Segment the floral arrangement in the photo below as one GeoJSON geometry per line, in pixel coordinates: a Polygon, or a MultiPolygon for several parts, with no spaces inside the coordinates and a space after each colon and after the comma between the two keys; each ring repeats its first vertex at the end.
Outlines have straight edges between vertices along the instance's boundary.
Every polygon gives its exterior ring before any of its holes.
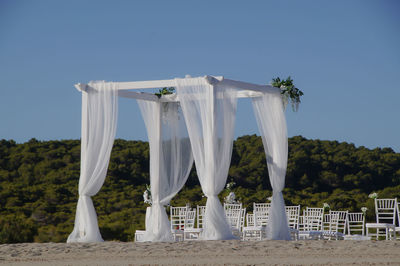
{"type": "Polygon", "coordinates": [[[295,87],[293,83],[293,79],[289,76],[286,80],[282,79],[282,81],[278,76],[277,78],[273,78],[271,84],[273,86],[281,89],[281,93],[284,104],[285,108],[290,100],[291,103],[292,109],[292,110],[296,112],[298,111],[299,105],[301,101],[299,98],[305,94],[302,91],[295,87]]]}
{"type": "Polygon", "coordinates": [[[271,202],[272,202],[272,196],[271,196],[266,199],[271,202]]]}
{"type": "Polygon", "coordinates": [[[152,199],[150,186],[146,185],[146,189],[143,194],[144,203],[147,204],[152,205],[152,199]]]}
{"type": "Polygon", "coordinates": [[[232,189],[236,184],[236,183],[232,181],[232,182],[227,183],[226,188],[227,190],[231,191],[232,189]]]}
{"type": "Polygon", "coordinates": [[[363,213],[365,217],[366,211],[369,209],[366,207],[362,207],[361,210],[363,213]]]}
{"type": "Polygon", "coordinates": [[[161,98],[163,94],[164,95],[173,94],[175,92],[175,88],[173,87],[165,87],[161,89],[158,89],[160,90],[156,93],[154,94],[159,98],[161,98]]]}
{"type": "Polygon", "coordinates": [[[323,202],[323,209],[326,210],[326,211],[330,209],[330,205],[329,204],[325,202],[324,204],[323,202]]]}
{"type": "Polygon", "coordinates": [[[379,195],[375,192],[368,195],[368,197],[372,199],[376,199],[378,196],[379,195]]]}
{"type": "Polygon", "coordinates": [[[239,202],[236,200],[236,196],[234,192],[232,190],[235,185],[235,182],[228,182],[226,186],[226,191],[230,192],[229,193],[224,199],[224,202],[228,204],[234,204],[239,202]]]}
{"type": "Polygon", "coordinates": [[[224,202],[228,204],[233,204],[237,203],[236,196],[234,192],[230,192],[224,199],[224,202]]]}

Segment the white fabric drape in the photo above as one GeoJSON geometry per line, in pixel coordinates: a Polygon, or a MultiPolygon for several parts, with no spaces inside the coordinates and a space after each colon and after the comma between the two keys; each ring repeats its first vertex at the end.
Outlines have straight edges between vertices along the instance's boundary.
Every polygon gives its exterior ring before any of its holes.
{"type": "Polygon", "coordinates": [[[89,82],[87,91],[82,91],[82,120],[81,153],[81,169],[79,183],[79,197],[76,210],[75,224],[72,232],[69,236],[67,242],[98,242],[103,241],[99,230],[96,212],[91,197],[98,193],[104,182],[108,167],[111,152],[115,136],[117,122],[118,100],[118,89],[116,83],[99,81],[101,82],[89,82]]]}
{"type": "Polygon", "coordinates": [[[267,160],[269,177],[273,192],[268,224],[267,229],[267,238],[275,240],[290,240],[289,230],[286,217],[285,206],[282,191],[284,187],[288,154],[288,146],[286,122],[282,100],[280,93],[264,93],[262,97],[252,98],[253,106],[259,130],[261,134],[267,160]]]}
{"type": "Polygon", "coordinates": [[[225,217],[224,210],[217,196],[225,186],[231,159],[235,118],[237,102],[235,91],[228,88],[222,88],[214,87],[207,82],[205,78],[192,78],[190,79],[176,79],[176,87],[177,93],[185,119],[190,139],[197,172],[203,192],[207,197],[206,210],[201,238],[207,240],[215,240],[230,239],[234,238],[225,217]]]}
{"type": "Polygon", "coordinates": [[[149,210],[146,226],[146,231],[143,237],[143,241],[173,241],[170,225],[166,212],[163,206],[167,205],[174,196],[181,190],[187,179],[193,164],[193,158],[185,124],[178,103],[167,103],[137,100],[147,129],[150,148],[150,181],[152,200],[152,206],[149,210]]]}

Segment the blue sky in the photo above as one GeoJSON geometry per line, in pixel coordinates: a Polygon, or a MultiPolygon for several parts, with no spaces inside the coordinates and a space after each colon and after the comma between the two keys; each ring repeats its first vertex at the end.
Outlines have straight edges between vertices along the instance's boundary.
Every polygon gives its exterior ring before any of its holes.
{"type": "MultiPolygon", "coordinates": [[[[390,147],[400,153],[400,15],[400,1],[142,1],[16,1],[0,0],[0,139],[13,139],[20,143],[35,137],[40,140],[75,139],[80,138],[80,120],[81,102],[80,93],[73,87],[74,83],[93,80],[126,81],[166,79],[191,75],[222,75],[228,78],[262,84],[269,83],[273,77],[291,75],[297,86],[305,92],[299,112],[293,113],[290,108],[286,111],[289,136],[302,135],[306,138],[345,141],[370,148],[390,147]]],[[[121,98],[117,137],[128,139],[146,139],[145,128],[135,101],[121,98]]],[[[258,133],[257,127],[249,101],[240,100],[235,136],[258,133]]]]}

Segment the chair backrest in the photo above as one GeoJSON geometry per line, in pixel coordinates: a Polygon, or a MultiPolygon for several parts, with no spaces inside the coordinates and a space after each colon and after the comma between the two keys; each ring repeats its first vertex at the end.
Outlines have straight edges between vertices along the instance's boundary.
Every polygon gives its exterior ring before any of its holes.
{"type": "Polygon", "coordinates": [[[206,206],[201,206],[197,205],[197,228],[203,228],[204,218],[205,216],[206,206]]]}
{"type": "Polygon", "coordinates": [[[242,231],[242,230],[245,225],[246,212],[246,208],[242,208],[241,211],[240,227],[240,231],[242,231]]]}
{"type": "Polygon", "coordinates": [[[224,203],[224,209],[226,212],[232,210],[236,210],[240,209],[238,210],[242,209],[242,203],[237,203],[239,204],[233,203],[235,204],[224,203]]]}
{"type": "Polygon", "coordinates": [[[303,212],[303,218],[304,230],[309,231],[321,231],[323,226],[323,208],[309,208],[307,207],[303,212]]]}
{"type": "Polygon", "coordinates": [[[240,209],[231,209],[230,211],[226,212],[226,218],[228,222],[229,225],[234,228],[239,230],[240,228],[241,218],[242,210],[240,209]]]}
{"type": "Polygon", "coordinates": [[[185,225],[185,219],[187,211],[189,210],[187,206],[183,207],[176,207],[170,206],[170,217],[171,229],[174,230],[183,230],[185,225]]]}
{"type": "Polygon", "coordinates": [[[348,234],[359,234],[364,235],[364,229],[365,221],[365,217],[363,213],[348,213],[347,229],[348,234]]]}
{"type": "Polygon", "coordinates": [[[267,226],[268,224],[269,217],[269,213],[271,205],[270,203],[254,203],[253,206],[253,210],[254,216],[255,226],[267,226]]]}
{"type": "Polygon", "coordinates": [[[337,227],[335,232],[339,232],[345,234],[347,229],[348,215],[348,211],[331,211],[330,209],[329,214],[337,215],[337,227]]]}
{"type": "Polygon", "coordinates": [[[258,209],[269,208],[271,207],[271,203],[253,203],[253,212],[257,210],[258,209]]]}
{"type": "Polygon", "coordinates": [[[397,207],[397,198],[393,199],[375,199],[375,204],[376,222],[378,223],[382,223],[395,224],[395,220],[397,207]]]}
{"type": "Polygon", "coordinates": [[[183,216],[181,215],[185,216],[186,212],[190,209],[187,206],[183,207],[176,207],[170,206],[170,215],[177,216],[183,216]]]}
{"type": "Polygon", "coordinates": [[[332,216],[329,214],[324,214],[323,217],[323,230],[326,231],[330,231],[331,225],[330,226],[331,221],[330,217],[332,216]]]}
{"type": "MultiPolygon", "coordinates": [[[[398,219],[398,225],[400,228],[400,202],[397,201],[397,219],[398,217],[397,221],[398,219]]],[[[395,199],[397,200],[397,198],[395,199]]]]}
{"type": "Polygon", "coordinates": [[[299,221],[300,209],[300,205],[296,205],[298,206],[285,206],[286,214],[288,222],[289,227],[295,229],[299,229],[299,221]]]}
{"type": "Polygon", "coordinates": [[[193,229],[195,225],[196,214],[196,210],[192,210],[194,211],[187,211],[185,217],[184,225],[184,229],[193,229]]]}
{"type": "Polygon", "coordinates": [[[232,204],[224,203],[224,207],[225,213],[228,223],[229,224],[233,227],[237,229],[241,228],[240,227],[241,217],[242,204],[240,203],[236,204],[232,204]]]}
{"type": "Polygon", "coordinates": [[[339,231],[339,214],[337,213],[330,213],[328,214],[324,214],[323,219],[323,229],[324,231],[337,232],[339,231]]]}
{"type": "Polygon", "coordinates": [[[306,207],[306,210],[311,211],[319,212],[323,214],[324,212],[324,208],[314,207],[306,207]]]}
{"type": "Polygon", "coordinates": [[[246,222],[247,226],[255,226],[254,215],[254,214],[247,213],[246,218],[246,222]]]}
{"type": "Polygon", "coordinates": [[[306,229],[304,224],[304,220],[305,220],[303,215],[300,215],[299,217],[298,230],[301,231],[305,231],[306,229]]]}

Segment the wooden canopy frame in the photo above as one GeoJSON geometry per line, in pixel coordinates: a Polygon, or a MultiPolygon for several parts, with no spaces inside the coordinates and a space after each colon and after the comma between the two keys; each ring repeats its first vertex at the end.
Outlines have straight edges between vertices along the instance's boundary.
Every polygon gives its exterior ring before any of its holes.
{"type": "MultiPolygon", "coordinates": [[[[131,90],[149,89],[169,87],[175,87],[176,83],[175,79],[169,79],[167,80],[137,81],[131,82],[117,82],[119,87],[118,92],[119,97],[139,99],[152,101],[171,102],[177,102],[179,100],[176,94],[164,95],[160,98],[151,93],[133,91],[131,90]]],[[[280,89],[276,88],[271,85],[261,85],[239,81],[224,78],[223,76],[204,76],[208,83],[217,86],[231,87],[239,90],[237,94],[237,98],[245,98],[260,97],[263,92],[280,93],[280,89]]],[[[75,84],[75,88],[81,92],[86,91],[91,88],[88,84],[80,83],[75,84]]],[[[185,79],[193,79],[189,76],[186,76],[185,79]]]]}

